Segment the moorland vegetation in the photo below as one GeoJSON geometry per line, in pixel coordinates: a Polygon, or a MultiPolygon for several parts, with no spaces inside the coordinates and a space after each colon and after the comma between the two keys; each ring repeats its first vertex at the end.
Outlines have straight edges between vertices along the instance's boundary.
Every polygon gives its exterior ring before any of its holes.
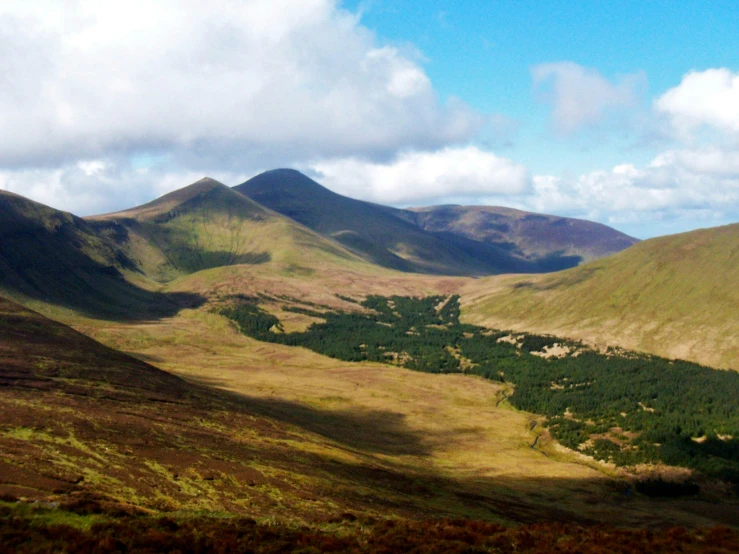
{"type": "MultiPolygon", "coordinates": [[[[260,340],[303,347],[340,360],[385,362],[428,373],[468,373],[512,385],[507,401],[517,408],[545,416],[549,432],[563,445],[599,460],[625,466],[658,462],[695,469],[709,476],[737,484],[739,480],[739,418],[735,403],[739,390],[739,373],[718,371],[692,363],[611,348],[601,353],[580,343],[549,336],[492,330],[459,322],[459,297],[430,296],[422,298],[374,295],[357,304],[357,311],[343,312],[310,305],[287,307],[283,309],[322,319],[301,332],[283,333],[278,318],[259,307],[259,298],[239,296],[226,299],[219,313],[235,321],[243,333],[260,340]]],[[[649,488],[659,494],[694,493],[694,487],[682,484],[677,488],[649,488]]]]}

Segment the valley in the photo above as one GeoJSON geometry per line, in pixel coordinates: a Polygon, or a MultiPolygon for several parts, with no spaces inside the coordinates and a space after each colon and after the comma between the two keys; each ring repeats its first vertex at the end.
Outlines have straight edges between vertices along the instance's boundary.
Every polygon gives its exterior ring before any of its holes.
{"type": "MultiPolygon", "coordinates": [[[[83,219],[8,195],[0,196],[6,218],[0,226],[0,391],[4,411],[0,426],[0,513],[11,514],[25,533],[60,521],[83,534],[100,525],[129,525],[131,516],[154,530],[163,515],[182,525],[217,526],[249,517],[257,534],[269,529],[297,541],[293,529],[310,529],[311,541],[387,538],[385,522],[401,525],[420,543],[435,520],[450,534],[479,523],[484,541],[516,532],[555,533],[558,525],[572,525],[571,536],[587,537],[598,524],[652,543],[665,537],[640,535],[638,530],[681,528],[692,541],[712,525],[736,526],[737,374],[648,355],[679,357],[712,366],[732,368],[736,347],[733,279],[736,226],[642,242],[612,256],[611,243],[565,246],[559,241],[546,251],[535,240],[510,237],[505,256],[500,255],[503,238],[487,243],[471,231],[417,224],[412,212],[330,199],[349,215],[319,220],[309,204],[265,205],[239,191],[207,178],[141,207],[83,219]],[[688,460],[664,455],[661,446],[681,439],[694,448],[688,460]],[[615,323],[628,317],[645,327],[642,340],[615,323]],[[709,259],[718,278],[696,287],[709,259]],[[545,258],[572,268],[546,274],[545,258]],[[683,333],[693,338],[691,349],[679,351],[683,333]],[[650,286],[637,295],[637,276],[650,286]],[[529,274],[498,274],[513,267],[529,274]],[[603,319],[582,317],[589,309],[603,319]],[[643,431],[649,441],[633,441],[643,431]]],[[[294,172],[267,172],[278,191],[284,177],[302,199],[314,188],[295,189],[294,172]]],[[[735,526],[716,545],[738,540],[735,526]]]]}

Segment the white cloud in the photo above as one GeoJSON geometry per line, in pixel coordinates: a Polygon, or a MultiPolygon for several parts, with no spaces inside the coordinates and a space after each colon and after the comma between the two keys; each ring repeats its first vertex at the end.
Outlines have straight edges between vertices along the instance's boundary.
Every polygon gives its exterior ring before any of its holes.
{"type": "Polygon", "coordinates": [[[534,193],[528,197],[512,201],[534,211],[582,217],[610,224],[629,223],[633,227],[646,226],[656,221],[681,220],[684,229],[739,220],[739,153],[717,155],[715,151],[674,150],[661,153],[642,169],[630,164],[619,165],[610,170],[600,170],[577,176],[563,177],[541,175],[533,177],[534,193]]]}
{"type": "Polygon", "coordinates": [[[386,164],[351,158],[327,160],[313,163],[310,168],[316,173],[319,180],[334,191],[353,197],[385,203],[404,204],[438,200],[448,196],[467,197],[525,194],[530,188],[530,175],[524,166],[473,146],[454,148],[450,147],[430,152],[406,152],[386,164]]]}
{"type": "Polygon", "coordinates": [[[381,45],[353,14],[339,8],[335,0],[264,0],[203,2],[198,0],[129,1],[95,0],[46,1],[6,0],[0,6],[0,102],[0,167],[64,166],[81,159],[94,159],[151,151],[168,155],[172,164],[189,167],[228,167],[235,170],[248,164],[271,165],[270,160],[294,160],[347,155],[388,156],[403,148],[428,149],[471,138],[486,120],[458,100],[442,105],[414,53],[381,45]]]}
{"type": "Polygon", "coordinates": [[[723,68],[693,71],[685,75],[678,86],[667,91],[655,101],[655,110],[666,116],[674,128],[682,138],[688,138],[697,130],[704,126],[731,133],[739,133],[739,74],[723,68]]]}
{"type": "MultiPolygon", "coordinates": [[[[202,178],[203,174],[187,170],[163,170],[135,169],[127,160],[85,160],[53,168],[41,168],[21,170],[0,170],[0,189],[16,193],[61,210],[68,211],[81,216],[105,213],[142,204],[173,190],[181,188],[202,178]]],[[[251,175],[219,171],[211,174],[212,178],[231,185],[242,182],[251,175]]]]}
{"type": "Polygon", "coordinates": [[[613,84],[596,71],[571,62],[558,62],[537,65],[532,68],[531,72],[535,89],[541,92],[544,88],[543,99],[553,106],[552,119],[555,130],[560,134],[569,135],[582,128],[595,126],[603,120],[609,112],[633,107],[637,104],[639,92],[645,81],[645,76],[641,73],[623,76],[613,84]]]}

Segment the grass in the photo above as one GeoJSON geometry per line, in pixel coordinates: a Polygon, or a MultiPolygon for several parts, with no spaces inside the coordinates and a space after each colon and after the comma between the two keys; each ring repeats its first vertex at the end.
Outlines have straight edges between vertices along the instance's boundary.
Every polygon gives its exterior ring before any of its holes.
{"type": "MultiPolygon", "coordinates": [[[[383,474],[404,476],[391,502],[412,502],[416,508],[429,513],[452,513],[471,517],[506,518],[501,510],[484,507],[486,502],[512,502],[522,511],[549,510],[554,505],[577,516],[617,521],[631,525],[666,518],[672,521],[709,521],[711,516],[696,512],[687,501],[666,506],[636,498],[624,511],[610,482],[625,477],[617,471],[559,450],[537,426],[532,429],[533,415],[511,409],[502,399],[504,386],[470,376],[421,374],[378,364],[351,364],[329,359],[303,349],[262,343],[246,338],[216,315],[194,310],[153,324],[90,329],[98,339],[155,362],[162,368],[195,382],[224,389],[244,399],[255,413],[286,424],[288,436],[268,443],[290,449],[297,465],[319,456],[328,464],[355,468],[348,475],[360,475],[367,470],[383,482],[383,474]],[[151,340],[141,341],[140,333],[149,333],[151,340]],[[530,448],[538,436],[537,448],[530,448]]],[[[369,509],[378,491],[375,486],[348,481],[333,472],[309,478],[294,469],[286,479],[315,490],[331,489],[334,493],[356,498],[369,509]]],[[[315,506],[314,502],[282,497],[273,486],[258,488],[271,499],[273,508],[282,511],[289,505],[315,506]]],[[[258,440],[248,428],[234,435],[244,441],[258,440]]]]}
{"type": "Polygon", "coordinates": [[[714,367],[739,369],[739,292],[735,285],[739,280],[739,224],[643,241],[619,254],[564,272],[538,276],[503,276],[480,280],[462,289],[463,319],[468,322],[500,328],[544,332],[586,340],[591,343],[616,345],[672,358],[686,359],[714,367]]]}
{"type": "MultiPolygon", "coordinates": [[[[131,354],[192,382],[174,399],[168,396],[174,382],[157,380],[143,368],[109,350],[98,351],[68,329],[42,321],[32,328],[50,332],[63,342],[47,352],[30,349],[22,354],[45,364],[34,372],[50,371],[55,360],[69,348],[84,358],[63,367],[69,391],[50,395],[14,389],[3,397],[4,406],[12,406],[18,421],[10,426],[42,430],[56,438],[52,441],[3,437],[4,468],[20,474],[14,494],[33,500],[63,489],[62,496],[79,492],[78,487],[49,474],[34,485],[32,479],[52,467],[76,468],[86,477],[81,486],[145,510],[219,510],[312,525],[346,511],[378,517],[465,516],[516,522],[546,519],[610,521],[627,525],[702,524],[725,520],[722,504],[709,508],[678,500],[666,506],[638,496],[625,505],[618,483],[627,476],[587,465],[573,453],[559,452],[546,435],[531,427],[532,415],[512,410],[504,400],[501,385],[462,375],[425,375],[382,365],[340,363],[304,350],[256,342],[240,335],[229,322],[203,308],[182,310],[174,317],[120,321],[87,318],[56,308],[52,313],[109,346],[131,354]],[[92,396],[76,396],[73,386],[90,381],[85,364],[106,377],[102,384],[85,390],[92,396]],[[124,383],[138,383],[144,373],[164,396],[152,398],[152,390],[127,391],[124,383]],[[60,444],[72,427],[77,444],[60,444]],[[47,429],[51,409],[60,421],[47,429]],[[108,461],[108,469],[100,471],[98,455],[108,461]]],[[[321,257],[291,258],[288,244],[283,261],[276,246],[268,263],[213,268],[180,277],[162,289],[161,294],[193,294],[205,299],[231,294],[268,295],[303,307],[315,305],[359,309],[353,301],[368,294],[449,294],[472,282],[468,279],[409,275],[326,254],[334,262],[321,266],[321,257]]],[[[267,308],[278,310],[279,302],[266,300],[267,308]]],[[[305,240],[323,240],[306,231],[305,240]]],[[[220,240],[217,230],[209,240],[220,240]]]]}

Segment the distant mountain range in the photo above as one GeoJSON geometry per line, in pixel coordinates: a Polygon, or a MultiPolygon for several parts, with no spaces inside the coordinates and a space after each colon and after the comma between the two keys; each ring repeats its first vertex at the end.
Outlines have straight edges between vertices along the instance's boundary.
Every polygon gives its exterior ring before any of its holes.
{"type": "MultiPolygon", "coordinates": [[[[601,225],[550,216],[513,214],[478,218],[470,224],[469,217],[458,215],[454,223],[447,208],[402,210],[347,198],[333,193],[295,170],[270,170],[232,189],[208,177],[147,204],[115,213],[81,219],[11,193],[0,192],[0,289],[7,296],[63,306],[108,317],[144,317],[172,313],[181,307],[202,301],[196,295],[159,293],[159,284],[206,269],[241,264],[279,264],[286,268],[356,267],[368,270],[372,266],[426,274],[479,276],[507,272],[532,273],[572,267],[582,259],[613,253],[636,241],[601,225]],[[561,229],[572,229],[574,239],[568,242],[561,229]]],[[[476,208],[458,209],[454,213],[474,213],[476,208]]]]}
{"type": "Polygon", "coordinates": [[[505,207],[444,205],[409,209],[415,214],[415,223],[424,230],[445,237],[461,236],[477,241],[494,244],[509,250],[514,254],[541,263],[545,260],[558,265],[569,259],[579,259],[582,263],[605,257],[629,247],[639,241],[604,225],[584,220],[537,214],[505,207]]]}
{"type": "Polygon", "coordinates": [[[559,270],[576,266],[581,262],[612,254],[633,245],[638,241],[606,226],[580,220],[527,213],[509,209],[448,206],[403,210],[340,196],[295,170],[279,169],[261,174],[236,187],[237,191],[266,207],[289,217],[326,237],[336,241],[371,262],[396,270],[449,275],[478,275],[504,273],[535,273],[559,270]]]}
{"type": "Polygon", "coordinates": [[[739,224],[640,242],[598,223],[493,207],[438,206],[403,210],[353,199],[334,193],[295,170],[279,169],[264,173],[232,189],[208,177],[147,204],[116,213],[81,218],[0,190],[0,294],[32,306],[58,306],[105,319],[144,319],[172,315],[184,307],[201,306],[215,290],[225,290],[221,268],[250,266],[264,276],[268,269],[280,278],[319,276],[329,271],[393,277],[395,271],[433,275],[489,277],[472,282],[463,288],[463,314],[470,321],[498,327],[549,332],[727,367],[739,367],[739,324],[736,285],[739,280],[739,224]],[[532,274],[570,268],[564,272],[532,274]]]}

